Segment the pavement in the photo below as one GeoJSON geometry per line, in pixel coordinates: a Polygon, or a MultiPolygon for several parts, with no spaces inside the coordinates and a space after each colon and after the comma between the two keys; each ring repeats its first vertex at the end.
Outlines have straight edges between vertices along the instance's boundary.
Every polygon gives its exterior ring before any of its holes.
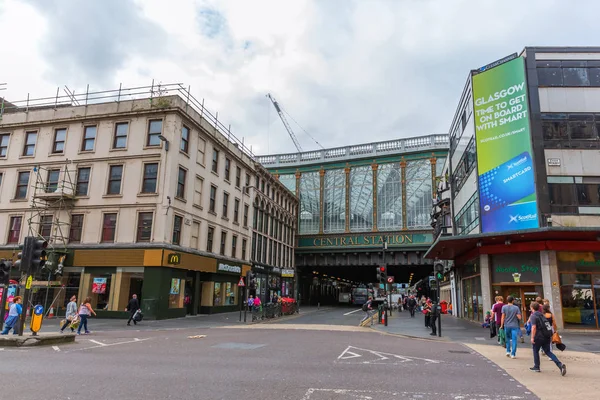
{"type": "Polygon", "coordinates": [[[71,334],[63,334],[46,332],[42,332],[33,336],[31,332],[24,332],[23,336],[13,335],[12,333],[8,335],[0,335],[0,348],[7,347],[36,346],[51,345],[71,343],[75,341],[75,335],[71,334]]]}

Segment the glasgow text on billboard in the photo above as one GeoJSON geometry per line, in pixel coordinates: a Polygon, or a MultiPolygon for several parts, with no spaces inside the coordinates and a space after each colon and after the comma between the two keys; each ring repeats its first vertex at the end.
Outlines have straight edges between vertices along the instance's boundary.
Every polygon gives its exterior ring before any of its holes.
{"type": "Polygon", "coordinates": [[[526,78],[523,58],[520,57],[473,76],[473,92],[475,119],[481,225],[481,232],[499,232],[535,228],[539,227],[534,169],[530,131],[526,78]]]}

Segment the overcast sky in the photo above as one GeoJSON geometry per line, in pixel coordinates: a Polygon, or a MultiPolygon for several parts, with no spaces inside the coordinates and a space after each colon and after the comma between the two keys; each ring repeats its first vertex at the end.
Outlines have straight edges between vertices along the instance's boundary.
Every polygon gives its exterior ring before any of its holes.
{"type": "Polygon", "coordinates": [[[50,96],[65,85],[81,93],[89,83],[91,90],[116,88],[122,82],[124,86],[150,85],[152,79],[166,83],[183,82],[229,125],[237,136],[245,138],[257,155],[296,151],[266,95],[269,91],[300,126],[289,120],[305,151],[319,146],[303,132],[302,127],[326,147],[447,132],[469,70],[521,50],[528,45],[600,46],[600,1],[528,0],[478,1],[452,0],[275,0],[271,1],[153,0],[134,1],[120,0],[85,1],[73,0],[0,0],[0,24],[3,34],[0,68],[0,83],[7,82],[7,89],[0,94],[10,100],[50,96]]]}

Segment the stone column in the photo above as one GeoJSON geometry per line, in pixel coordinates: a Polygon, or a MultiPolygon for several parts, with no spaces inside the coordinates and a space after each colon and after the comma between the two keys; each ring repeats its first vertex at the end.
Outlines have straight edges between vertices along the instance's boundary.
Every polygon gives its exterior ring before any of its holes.
{"type": "Polygon", "coordinates": [[[430,159],[431,170],[432,180],[432,198],[436,198],[437,194],[437,184],[436,169],[437,159],[434,154],[435,153],[432,153],[432,157],[430,159]]]}
{"type": "Polygon", "coordinates": [[[345,169],[344,168],[345,174],[345,184],[346,188],[345,197],[345,232],[348,233],[350,232],[350,217],[351,219],[350,210],[350,176],[351,168],[347,162],[345,169]]]}
{"type": "Polygon", "coordinates": [[[551,309],[555,317],[558,329],[564,329],[563,316],[559,280],[557,256],[555,251],[541,251],[540,254],[541,268],[543,288],[543,298],[550,300],[551,309]]]}
{"type": "Polygon", "coordinates": [[[374,161],[372,165],[371,164],[373,176],[373,181],[372,185],[373,189],[373,207],[372,211],[373,217],[372,231],[375,232],[379,231],[378,230],[377,223],[377,182],[378,164],[374,161]]]}
{"type": "Polygon", "coordinates": [[[325,171],[322,167],[319,171],[320,182],[319,203],[319,214],[320,212],[319,221],[319,234],[323,234],[324,228],[324,209],[323,205],[324,201],[324,183],[325,171]]]}
{"type": "Polygon", "coordinates": [[[490,259],[489,255],[485,254],[480,254],[480,272],[481,288],[483,307],[484,312],[491,307],[493,303],[491,299],[491,286],[490,259]]]}
{"type": "Polygon", "coordinates": [[[201,284],[200,278],[201,276],[199,271],[195,272],[195,280],[193,300],[193,306],[192,315],[197,315],[198,313],[199,308],[200,304],[201,284]]]}
{"type": "Polygon", "coordinates": [[[295,193],[298,198],[300,195],[300,185],[301,173],[298,169],[295,174],[296,182],[296,186],[295,193]]]}
{"type": "Polygon", "coordinates": [[[406,168],[407,164],[403,156],[400,163],[401,172],[402,196],[402,229],[405,230],[407,229],[407,215],[406,182],[406,168]]]}

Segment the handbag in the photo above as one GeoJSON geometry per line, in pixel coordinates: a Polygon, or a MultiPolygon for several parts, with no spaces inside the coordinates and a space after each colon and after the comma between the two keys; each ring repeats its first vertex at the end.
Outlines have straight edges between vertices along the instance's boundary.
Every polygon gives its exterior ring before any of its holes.
{"type": "Polygon", "coordinates": [[[558,332],[554,332],[552,336],[551,341],[554,344],[561,344],[562,342],[560,335],[559,336],[558,332]]]}
{"type": "Polygon", "coordinates": [[[499,333],[498,335],[500,339],[500,342],[501,346],[506,346],[506,336],[504,327],[499,329],[499,333]]]}

